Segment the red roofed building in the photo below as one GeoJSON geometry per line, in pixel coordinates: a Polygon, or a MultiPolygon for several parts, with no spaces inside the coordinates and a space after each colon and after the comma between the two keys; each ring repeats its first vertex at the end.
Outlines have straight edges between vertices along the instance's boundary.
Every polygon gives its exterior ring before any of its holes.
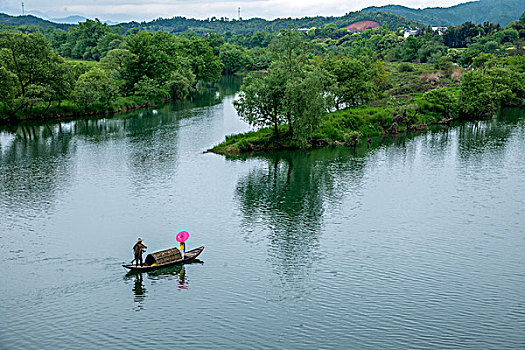
{"type": "Polygon", "coordinates": [[[368,29],[375,29],[380,27],[380,24],[374,21],[360,21],[352,24],[344,28],[348,30],[355,33],[359,33],[363,32],[368,29]]]}

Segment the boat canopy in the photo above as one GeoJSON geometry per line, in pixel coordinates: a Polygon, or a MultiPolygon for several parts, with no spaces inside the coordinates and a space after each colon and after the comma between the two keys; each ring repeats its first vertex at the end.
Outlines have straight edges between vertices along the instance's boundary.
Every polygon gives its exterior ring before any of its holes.
{"type": "Polygon", "coordinates": [[[169,263],[177,260],[181,260],[182,258],[180,251],[176,248],[172,248],[150,254],[146,255],[145,264],[148,265],[152,265],[155,263],[158,265],[169,263]]]}

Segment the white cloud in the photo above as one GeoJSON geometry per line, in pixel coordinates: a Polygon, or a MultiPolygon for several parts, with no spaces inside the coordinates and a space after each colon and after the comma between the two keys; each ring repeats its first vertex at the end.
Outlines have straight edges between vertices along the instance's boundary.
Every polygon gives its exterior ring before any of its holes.
{"type": "MultiPolygon", "coordinates": [[[[241,14],[243,18],[261,17],[271,19],[278,17],[298,17],[322,15],[327,16],[331,15],[338,16],[370,6],[380,6],[390,4],[398,4],[416,8],[434,6],[451,6],[466,1],[458,0],[442,0],[438,2],[434,0],[373,0],[369,1],[351,0],[258,0],[217,1],[203,0],[79,0],[72,1],[60,0],[25,0],[25,7],[28,12],[32,10],[45,13],[52,17],[59,17],[73,15],[82,15],[95,18],[118,20],[148,20],[160,17],[168,18],[176,16],[181,16],[197,18],[220,17],[237,17],[237,7],[241,7],[241,14]]],[[[21,10],[20,0],[0,0],[0,12],[6,12],[12,14],[20,14],[21,10]]]]}

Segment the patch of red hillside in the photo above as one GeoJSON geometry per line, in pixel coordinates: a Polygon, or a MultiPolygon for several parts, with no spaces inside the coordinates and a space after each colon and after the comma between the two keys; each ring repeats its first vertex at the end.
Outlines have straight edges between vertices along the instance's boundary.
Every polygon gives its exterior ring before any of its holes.
{"type": "Polygon", "coordinates": [[[352,24],[344,28],[346,29],[353,32],[362,32],[368,29],[375,29],[380,27],[380,24],[374,21],[360,21],[352,24]]]}

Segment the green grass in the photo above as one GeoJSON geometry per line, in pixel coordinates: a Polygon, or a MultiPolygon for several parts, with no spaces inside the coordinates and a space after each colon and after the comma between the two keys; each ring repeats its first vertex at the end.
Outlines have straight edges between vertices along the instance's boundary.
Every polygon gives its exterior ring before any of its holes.
{"type": "Polygon", "coordinates": [[[257,131],[253,131],[245,133],[226,136],[225,141],[211,149],[210,151],[221,154],[238,154],[248,152],[271,150],[295,148],[299,148],[301,144],[297,141],[292,139],[287,135],[288,127],[287,125],[279,125],[279,137],[276,138],[274,134],[273,128],[264,128],[257,131]]]}
{"type": "MultiPolygon", "coordinates": [[[[459,81],[452,76],[454,70],[448,71],[436,69],[433,64],[427,63],[410,63],[405,62],[401,63],[389,63],[384,65],[389,76],[393,87],[385,93],[388,96],[399,96],[406,95],[428,91],[438,87],[453,87],[458,86],[459,81]]],[[[461,69],[456,67],[456,70],[461,69]]]]}

